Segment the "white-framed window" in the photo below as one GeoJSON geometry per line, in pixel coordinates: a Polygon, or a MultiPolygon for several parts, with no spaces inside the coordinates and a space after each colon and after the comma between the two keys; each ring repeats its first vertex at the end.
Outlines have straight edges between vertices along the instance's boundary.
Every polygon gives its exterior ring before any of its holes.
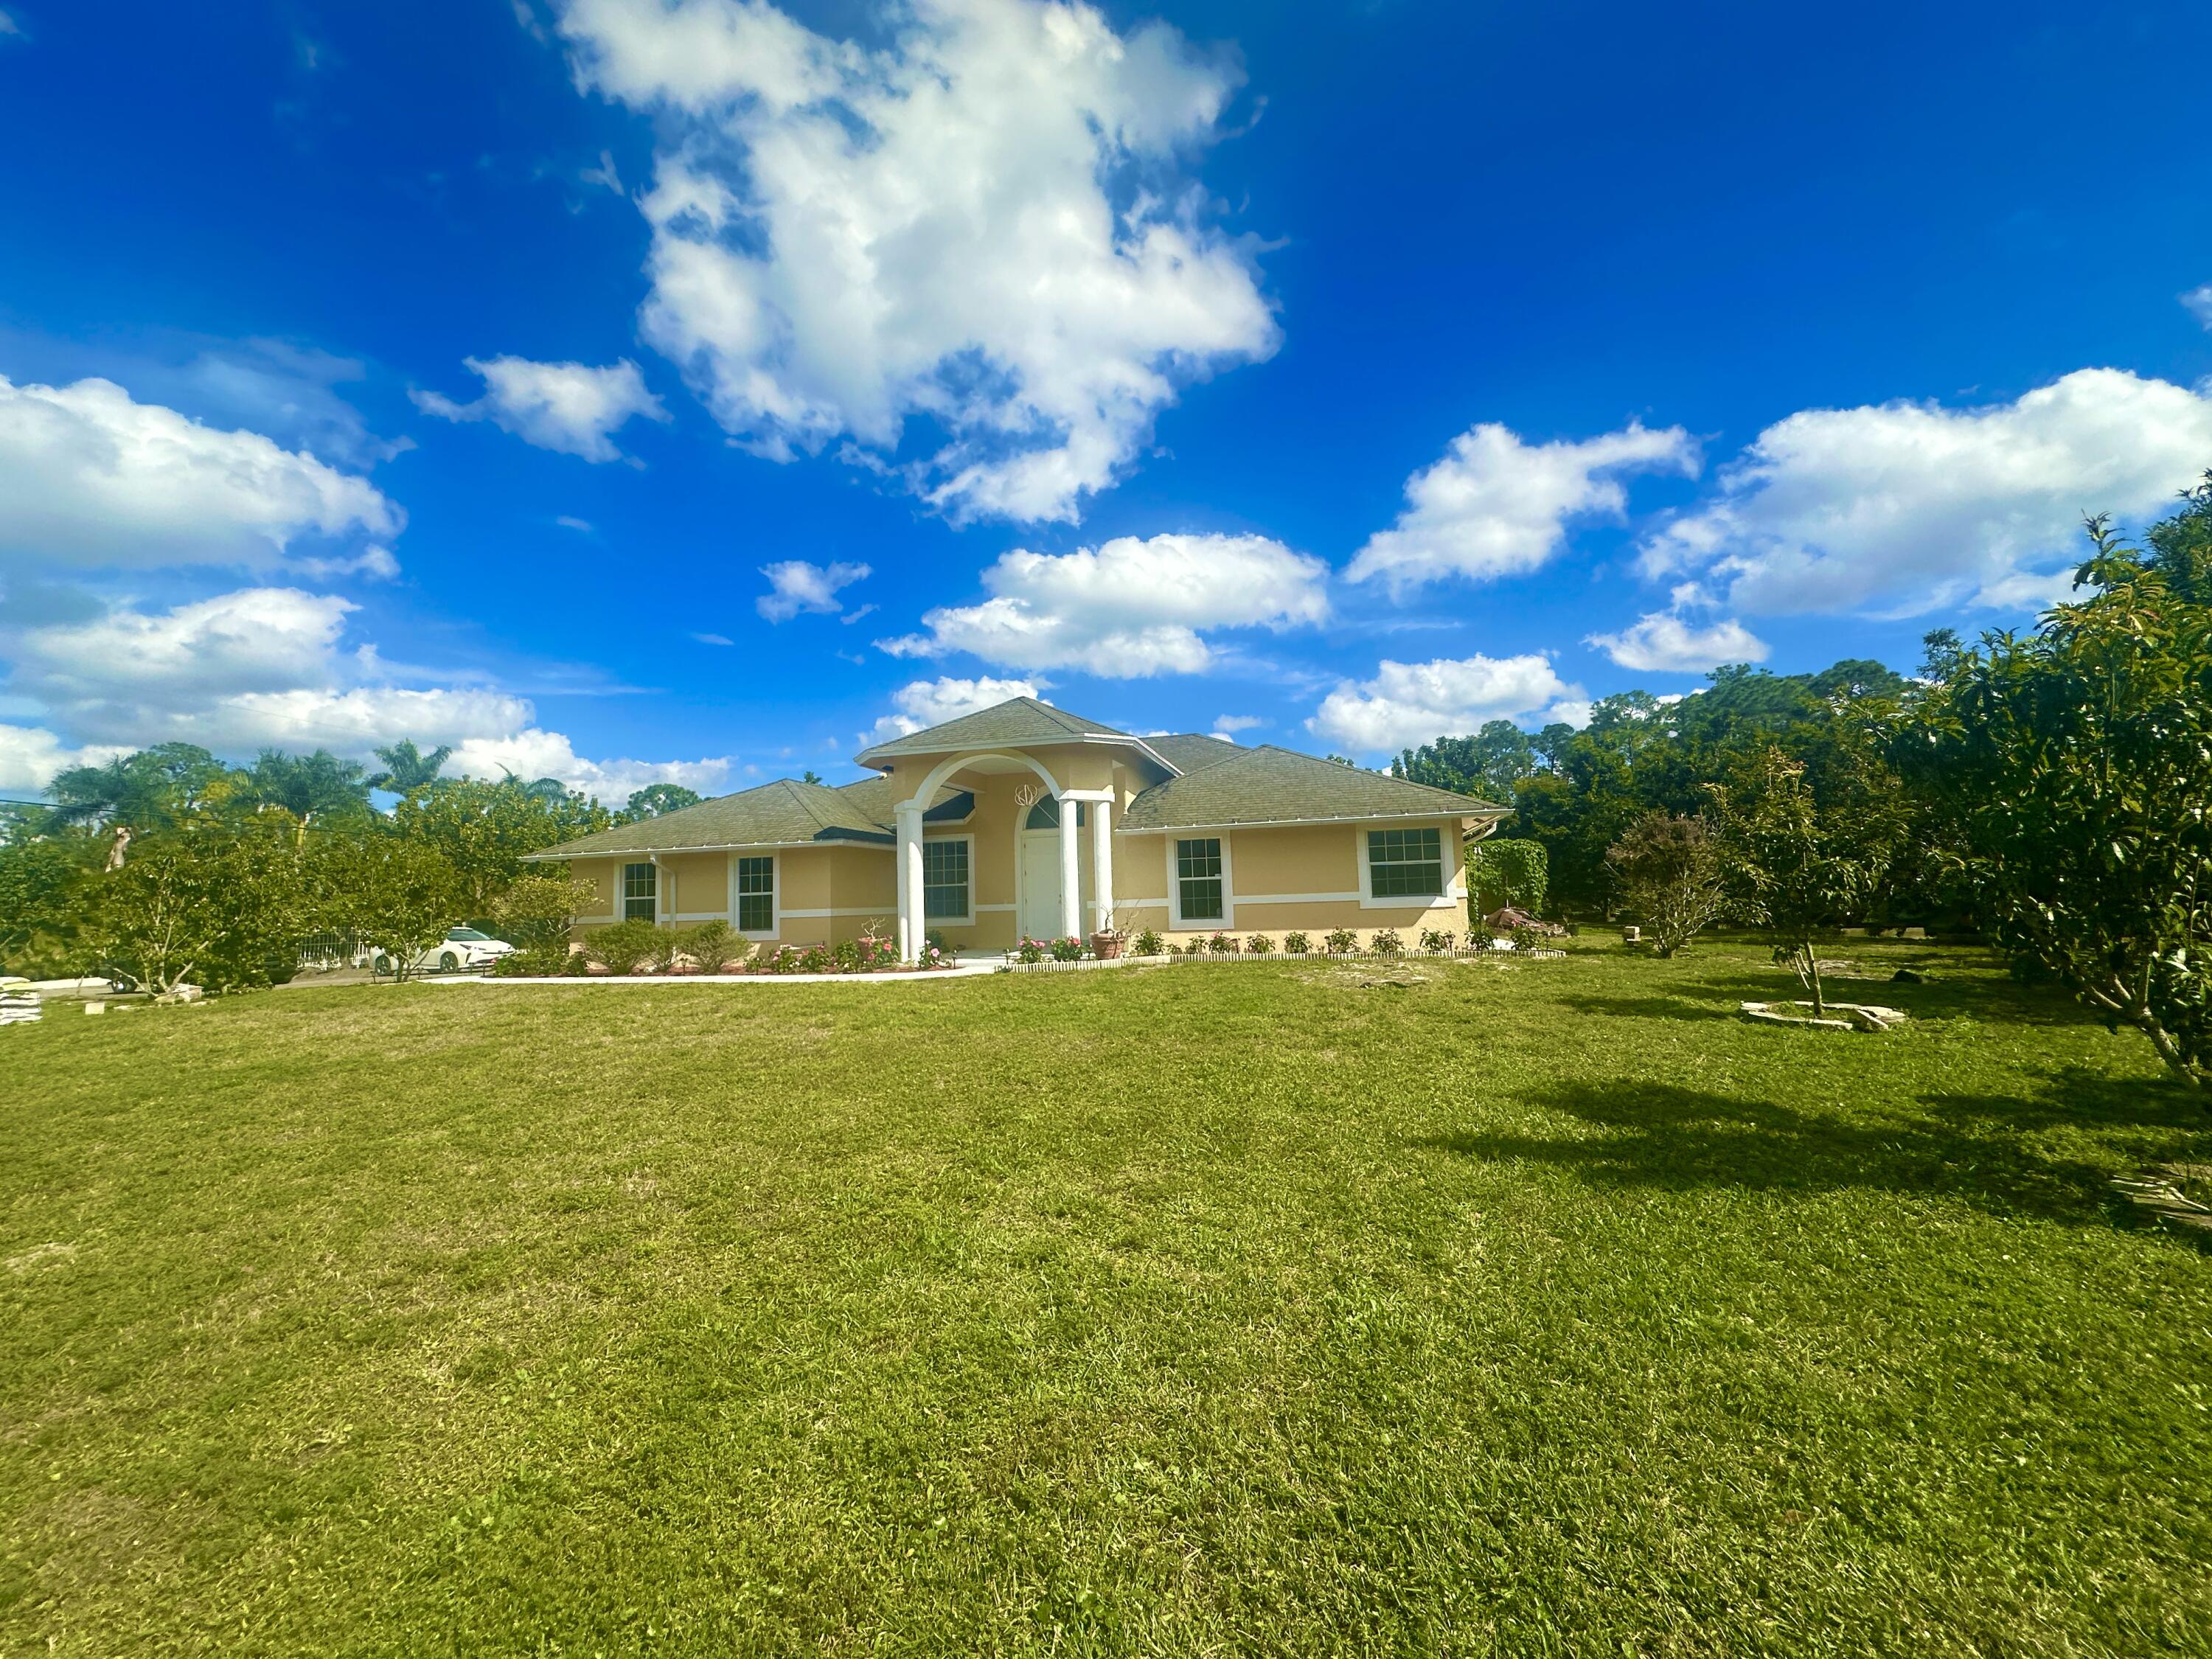
{"type": "Polygon", "coordinates": [[[621,871],[619,916],[623,920],[655,921],[658,890],[656,866],[650,862],[624,864],[621,871]]]}
{"type": "Polygon", "coordinates": [[[921,844],[924,921],[963,926],[973,921],[972,884],[973,875],[973,836],[926,836],[921,844]]]}
{"type": "MultiPolygon", "coordinates": [[[[1025,830],[1056,830],[1060,825],[1062,814],[1060,804],[1056,797],[1048,794],[1041,797],[1030,810],[1023,825],[1025,830]]],[[[1077,801],[1077,824],[1079,829],[1088,826],[1087,802],[1077,801]]]]}
{"type": "Polygon", "coordinates": [[[733,860],[734,908],[737,930],[746,934],[771,935],[775,932],[775,860],[772,855],[741,856],[733,860]]]}
{"type": "Polygon", "coordinates": [[[1211,924],[1224,927],[1228,924],[1231,898],[1224,840],[1217,836],[1173,839],[1170,852],[1174,927],[1180,928],[1211,924]]]}
{"type": "Polygon", "coordinates": [[[1365,829],[1359,831],[1363,905],[1370,908],[1425,908],[1450,895],[1454,872],[1446,860],[1458,850],[1457,837],[1437,824],[1365,829]]]}

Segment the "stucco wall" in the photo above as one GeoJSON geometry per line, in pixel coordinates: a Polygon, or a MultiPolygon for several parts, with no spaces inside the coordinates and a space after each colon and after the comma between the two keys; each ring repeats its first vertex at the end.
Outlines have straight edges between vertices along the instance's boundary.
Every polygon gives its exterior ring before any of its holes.
{"type": "Polygon", "coordinates": [[[1118,839],[1115,850],[1116,904],[1134,927],[1152,927],[1179,941],[1220,929],[1238,933],[1304,931],[1316,937],[1337,928],[1350,928],[1364,935],[1376,929],[1443,927],[1460,932],[1464,915],[1464,878],[1460,861],[1460,826],[1454,819],[1432,822],[1439,832],[1446,891],[1437,897],[1383,903],[1363,898],[1362,848],[1370,829],[1413,826],[1395,820],[1379,823],[1340,823],[1125,836],[1118,839]],[[1226,915],[1219,921],[1176,926],[1168,900],[1171,854],[1178,838],[1218,838],[1224,843],[1226,915]]]}

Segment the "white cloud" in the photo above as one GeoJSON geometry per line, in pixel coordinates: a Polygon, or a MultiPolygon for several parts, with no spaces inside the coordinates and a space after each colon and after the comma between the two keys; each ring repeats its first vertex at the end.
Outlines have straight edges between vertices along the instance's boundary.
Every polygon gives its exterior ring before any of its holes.
{"type": "Polygon", "coordinates": [[[1500,423],[1480,423],[1454,440],[1443,459],[1410,477],[1405,489],[1407,505],[1391,529],[1374,534],[1356,555],[1346,574],[1352,581],[1382,580],[1395,597],[1420,584],[1456,576],[1479,580],[1523,573],[1545,564],[1565,544],[1567,524],[1576,518],[1621,515],[1627,496],[1620,475],[1658,471],[1694,477],[1699,465],[1697,446],[1680,427],[1651,430],[1633,421],[1624,429],[1583,441],[1528,444],[1500,423]]]}
{"type": "Polygon", "coordinates": [[[1215,653],[1202,630],[1263,626],[1273,629],[1321,623],[1328,616],[1325,564],[1271,539],[1255,536],[1166,534],[1148,538],[1121,538],[1062,556],[1011,550],[982,573],[990,598],[977,605],[933,609],[922,617],[927,634],[878,641],[880,648],[899,656],[934,656],[961,650],[1002,665],[1024,669],[1077,668],[1105,678],[1139,678],[1164,672],[1199,672],[1210,666],[1215,653]]]}
{"type": "Polygon", "coordinates": [[[634,792],[654,783],[666,782],[711,795],[723,787],[731,769],[726,757],[690,762],[647,762],[625,758],[594,761],[576,756],[569,739],[562,733],[532,727],[502,738],[463,739],[446,769],[451,775],[495,779],[509,772],[526,781],[546,775],[609,804],[621,804],[634,792]]]}
{"type": "Polygon", "coordinates": [[[100,764],[126,750],[97,745],[75,749],[66,746],[56,734],[46,729],[0,723],[0,794],[18,799],[40,794],[58,772],[80,764],[100,764]]]}
{"type": "Polygon", "coordinates": [[[664,145],[642,209],[653,230],[643,334],[684,369],[722,425],[757,453],[784,460],[847,437],[878,467],[897,453],[908,419],[921,417],[935,452],[896,470],[951,517],[1073,520],[1083,495],[1110,484],[1147,441],[1154,418],[1192,378],[1273,352],[1278,334],[1243,244],[1219,233],[1188,163],[1214,137],[1241,77],[1159,22],[1121,37],[1091,6],[1026,0],[911,0],[880,50],[822,37],[761,0],[567,0],[560,19],[582,84],[663,117],[664,145]]]}
{"type": "Polygon", "coordinates": [[[1224,714],[1217,718],[1211,734],[1227,741],[1234,741],[1236,732],[1262,727],[1267,723],[1259,717],[1243,715],[1224,714]]]}
{"type": "Polygon", "coordinates": [[[878,719],[872,728],[860,735],[864,746],[891,740],[1017,697],[1040,697],[1047,682],[1030,679],[942,677],[937,679],[913,682],[892,693],[893,711],[878,719]]]}
{"type": "Polygon", "coordinates": [[[305,575],[319,580],[331,580],[346,576],[358,576],[367,580],[393,580],[400,574],[399,562],[389,549],[373,544],[356,556],[343,558],[301,557],[293,561],[296,568],[305,575]]]}
{"type": "Polygon", "coordinates": [[[729,769],[726,757],[686,762],[590,761],[577,757],[565,735],[537,728],[530,700],[482,684],[408,684],[431,677],[394,671],[367,644],[349,650],[344,636],[356,606],[343,599],[283,587],[251,587],[157,611],[118,609],[86,622],[19,629],[0,635],[0,647],[14,664],[9,691],[44,712],[31,738],[9,739],[26,771],[46,739],[119,750],[177,739],[239,757],[267,745],[301,751],[322,747],[359,759],[399,737],[459,746],[451,771],[497,776],[502,763],[526,776],[549,775],[614,799],[646,782],[665,780],[696,787],[719,781],[729,769]]]}
{"type": "Polygon", "coordinates": [[[1717,499],[1682,515],[1646,542],[1644,564],[1650,574],[1701,568],[1724,584],[1729,603],[1750,614],[1864,611],[1911,616],[1947,605],[2016,605],[2025,592],[2050,591],[2060,566],[2079,559],[2082,514],[2104,510],[2130,517],[2156,511],[2197,478],[2212,457],[2212,396],[2119,370],[2085,368],[2008,403],[1959,410],[1915,403],[1802,411],[1770,427],[1721,476],[1717,499]]]}
{"type": "Polygon", "coordinates": [[[5,10],[0,10],[0,37],[8,37],[22,38],[24,32],[16,20],[5,10]]]}
{"type": "Polygon", "coordinates": [[[2207,330],[2212,330],[2212,283],[2206,283],[2179,295],[2180,302],[2207,330]]]}
{"type": "Polygon", "coordinates": [[[835,614],[842,609],[837,592],[871,575],[871,568],[866,563],[834,562],[825,567],[801,561],[785,561],[762,568],[761,573],[770,581],[770,592],[757,599],[756,609],[769,622],[781,623],[803,612],[835,614]]]}
{"type": "Polygon", "coordinates": [[[259,433],[214,429],[161,404],[137,403],[120,386],[89,378],[65,386],[18,385],[0,378],[0,552],[83,565],[271,564],[301,538],[397,536],[404,515],[366,479],[332,469],[306,452],[287,451],[259,433]]]}
{"type": "Polygon", "coordinates": [[[1358,753],[1374,754],[1431,741],[1439,736],[1470,733],[1492,719],[1533,716],[1565,720],[1574,708],[1588,714],[1579,688],[1561,681],[1547,655],[1532,653],[1499,659],[1480,655],[1408,665],[1385,659],[1370,681],[1341,684],[1325,698],[1307,728],[1358,753]]]}
{"type": "Polygon", "coordinates": [[[1683,583],[1674,588],[1670,610],[1648,613],[1619,633],[1588,635],[1583,643],[1605,652],[1617,665],[1638,672],[1705,672],[1723,664],[1761,662],[1769,655],[1769,647],[1735,618],[1714,617],[1698,621],[1693,614],[1710,608],[1711,599],[1696,583],[1683,583]]]}
{"type": "Polygon", "coordinates": [[[466,358],[464,364],[485,381],[486,393],[470,404],[459,404],[434,392],[415,391],[412,398],[426,413],[456,421],[487,419],[533,446],[602,463],[623,458],[609,435],[634,416],[662,422],[672,418],[661,402],[646,388],[639,366],[626,359],[600,368],[575,362],[538,362],[508,355],[489,359],[466,358]]]}

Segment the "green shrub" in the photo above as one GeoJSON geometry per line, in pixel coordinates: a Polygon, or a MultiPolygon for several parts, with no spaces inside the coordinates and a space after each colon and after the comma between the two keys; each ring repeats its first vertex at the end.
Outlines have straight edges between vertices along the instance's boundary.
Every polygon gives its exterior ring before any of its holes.
{"type": "Polygon", "coordinates": [[[497,959],[491,970],[495,977],[534,977],[554,976],[567,971],[570,952],[564,940],[544,940],[497,959]]]}
{"type": "Polygon", "coordinates": [[[670,935],[648,920],[633,918],[594,931],[584,940],[586,952],[617,975],[627,975],[657,964],[668,948],[670,935]]]}
{"type": "Polygon", "coordinates": [[[1134,954],[1142,957],[1158,956],[1162,953],[1164,942],[1161,934],[1148,927],[1138,933],[1133,940],[1134,954]]]}
{"type": "Polygon", "coordinates": [[[1358,936],[1352,929],[1338,928],[1328,933],[1324,938],[1324,948],[1329,954],[1346,954],[1358,949],[1358,936]]]}
{"type": "Polygon", "coordinates": [[[1420,948],[1425,951],[1440,954],[1449,954],[1455,942],[1454,933],[1448,929],[1424,929],[1419,935],[1420,948]]]}
{"type": "Polygon", "coordinates": [[[1533,915],[1540,913],[1548,893],[1548,862],[1545,844],[1533,840],[1492,840],[1478,842],[1468,849],[1467,862],[1470,911],[1475,916],[1492,914],[1503,908],[1518,908],[1533,915]]]}
{"type": "Polygon", "coordinates": [[[1283,942],[1283,949],[1286,953],[1302,955],[1310,953],[1311,946],[1309,935],[1303,932],[1292,932],[1286,934],[1283,942]]]}
{"type": "Polygon", "coordinates": [[[717,920],[703,923],[680,937],[679,947],[681,953],[690,959],[702,974],[720,973],[727,964],[744,963],[752,948],[751,944],[731,928],[727,922],[717,920]]]}
{"type": "Polygon", "coordinates": [[[1025,964],[1040,963],[1046,959],[1048,947],[1043,942],[1025,935],[1018,943],[1015,953],[1018,962],[1025,964]]]}
{"type": "Polygon", "coordinates": [[[1384,957],[1395,957],[1403,953],[1403,945],[1401,937],[1395,929],[1377,929],[1371,936],[1370,948],[1375,954],[1384,957]]]}
{"type": "Polygon", "coordinates": [[[1051,956],[1054,960],[1061,962],[1074,962],[1081,959],[1085,954],[1085,947],[1082,941],[1071,936],[1053,939],[1049,947],[1051,956]]]}
{"type": "Polygon", "coordinates": [[[1245,941],[1244,948],[1248,954],[1266,955],[1273,952],[1274,945],[1271,938],[1266,934],[1255,933],[1245,941]]]}
{"type": "Polygon", "coordinates": [[[1206,949],[1210,953],[1223,954],[1236,954],[1240,947],[1237,939],[1224,931],[1217,930],[1206,939],[1206,949]]]}

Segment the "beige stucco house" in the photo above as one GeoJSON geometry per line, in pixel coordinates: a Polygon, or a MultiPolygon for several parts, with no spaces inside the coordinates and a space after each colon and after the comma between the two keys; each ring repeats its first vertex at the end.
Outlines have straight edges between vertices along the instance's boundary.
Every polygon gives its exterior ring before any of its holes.
{"type": "Polygon", "coordinates": [[[955,951],[1007,950],[1021,937],[1086,936],[1109,926],[1170,935],[1454,927],[1464,913],[1463,841],[1490,833],[1506,808],[1274,746],[1242,747],[1206,735],[1136,736],[1024,697],[866,750],[855,760],[880,775],[842,787],[785,780],[566,843],[535,856],[562,863],[596,889],[599,906],[586,927],[638,916],[677,925],[718,919],[763,944],[831,942],[894,921],[907,958],[930,932],[955,951]]]}

